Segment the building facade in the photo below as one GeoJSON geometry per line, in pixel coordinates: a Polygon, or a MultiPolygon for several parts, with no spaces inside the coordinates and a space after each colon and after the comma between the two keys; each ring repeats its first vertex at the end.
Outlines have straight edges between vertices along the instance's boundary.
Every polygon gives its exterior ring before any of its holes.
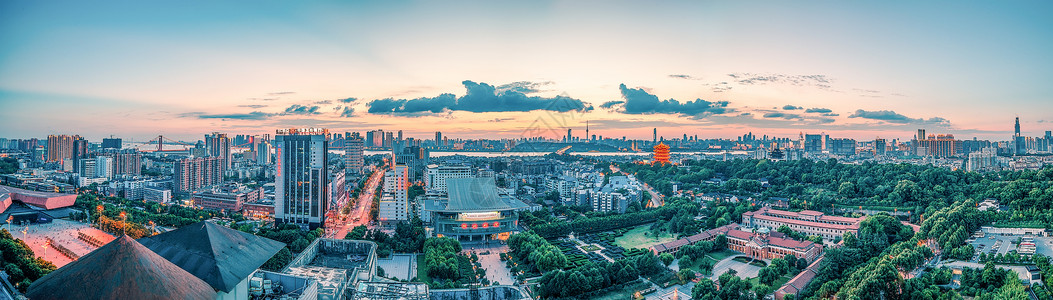
{"type": "Polygon", "coordinates": [[[833,216],[827,216],[822,212],[807,210],[796,212],[783,211],[764,207],[757,211],[742,213],[742,223],[745,227],[777,229],[782,226],[786,226],[795,231],[808,235],[814,235],[822,237],[826,241],[832,241],[847,232],[858,233],[859,223],[865,218],[856,218],[833,216]]]}
{"type": "Polygon", "coordinates": [[[230,169],[232,163],[231,146],[231,141],[227,134],[217,133],[219,132],[214,132],[205,136],[205,147],[208,156],[221,158],[223,171],[230,169]]]}
{"type": "Polygon", "coordinates": [[[740,230],[731,230],[727,232],[727,248],[731,250],[743,253],[755,259],[769,259],[781,258],[792,255],[798,258],[804,258],[811,262],[815,260],[822,252],[823,247],[810,241],[799,241],[787,238],[778,232],[772,232],[765,228],[761,228],[754,232],[748,232],[740,230]]]}
{"type": "Polygon", "coordinates": [[[237,183],[219,186],[208,190],[193,193],[192,197],[193,205],[206,209],[223,210],[229,212],[241,211],[243,208],[243,204],[250,202],[255,202],[263,197],[263,190],[261,186],[253,189],[237,183]]]}
{"type": "Polygon", "coordinates": [[[364,151],[365,141],[361,138],[357,132],[353,133],[345,133],[345,164],[346,172],[353,174],[361,174],[364,167],[364,151]]]}
{"type": "Polygon", "coordinates": [[[469,178],[473,177],[471,167],[464,165],[447,165],[429,165],[425,173],[424,180],[426,187],[428,193],[437,194],[443,194],[447,193],[447,180],[453,178],[469,178]]]}
{"type": "Polygon", "coordinates": [[[327,129],[311,128],[307,129],[279,129],[275,138],[276,173],[275,190],[275,224],[296,224],[312,230],[323,225],[325,221],[325,214],[328,210],[331,194],[329,190],[328,159],[328,137],[329,133],[327,129]]]}
{"type": "Polygon", "coordinates": [[[173,179],[174,191],[180,193],[184,193],[217,185],[223,182],[223,177],[222,160],[218,157],[197,157],[178,160],[172,164],[174,172],[173,179]]]}
{"type": "Polygon", "coordinates": [[[421,197],[421,220],[432,229],[436,236],[454,238],[463,243],[476,243],[507,239],[510,234],[517,232],[518,224],[517,210],[529,210],[529,206],[509,195],[500,193],[492,178],[452,178],[447,180],[448,188],[447,195],[421,197]]]}
{"type": "Polygon", "coordinates": [[[385,172],[383,190],[383,194],[379,202],[378,215],[379,221],[383,224],[389,224],[404,221],[408,221],[410,216],[408,198],[409,176],[409,168],[401,164],[396,164],[393,168],[385,172]]]}

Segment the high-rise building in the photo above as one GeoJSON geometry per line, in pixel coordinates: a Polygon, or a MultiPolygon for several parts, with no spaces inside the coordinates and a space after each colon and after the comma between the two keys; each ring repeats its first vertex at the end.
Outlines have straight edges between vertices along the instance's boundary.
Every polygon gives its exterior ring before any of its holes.
{"type": "Polygon", "coordinates": [[[402,141],[403,139],[403,132],[402,130],[398,130],[397,135],[397,139],[398,141],[402,141]]]}
{"type": "Polygon", "coordinates": [[[447,165],[429,165],[424,180],[428,194],[443,194],[447,193],[447,187],[446,180],[452,178],[469,178],[473,177],[471,168],[466,165],[447,165]]]}
{"type": "Polygon", "coordinates": [[[313,229],[323,226],[331,195],[329,190],[328,147],[328,129],[310,128],[308,129],[281,129],[277,131],[274,148],[276,158],[275,203],[275,224],[296,224],[309,229],[313,229]]]}
{"type": "Polygon", "coordinates": [[[256,145],[256,149],[255,152],[257,164],[264,165],[268,165],[272,163],[271,154],[271,147],[269,141],[262,141],[256,145]]]}
{"type": "Polygon", "coordinates": [[[878,138],[874,140],[873,144],[874,152],[875,156],[882,156],[886,154],[886,149],[887,145],[885,139],[878,138]]]}
{"type": "Polygon", "coordinates": [[[71,158],[71,154],[73,145],[73,140],[80,137],[79,136],[59,135],[49,135],[47,143],[47,162],[60,162],[66,158],[71,158]]]}
{"type": "Polygon", "coordinates": [[[88,141],[77,135],[49,135],[47,147],[47,162],[61,162],[64,170],[74,170],[79,166],[80,158],[87,158],[88,141]]]}
{"type": "Polygon", "coordinates": [[[430,157],[430,152],[425,148],[417,146],[409,146],[407,147],[396,147],[393,151],[393,159],[396,164],[402,164],[407,166],[409,170],[409,180],[414,182],[422,180],[425,168],[427,167],[430,157]]]}
{"type": "Polygon", "coordinates": [[[856,154],[856,140],[852,139],[844,138],[834,138],[829,140],[829,150],[832,154],[848,156],[856,154]]]}
{"type": "Polygon", "coordinates": [[[95,172],[94,177],[99,178],[104,178],[109,179],[113,178],[114,173],[113,162],[113,158],[108,156],[96,156],[95,159],[95,172]]]}
{"type": "Polygon", "coordinates": [[[1022,135],[1020,126],[1019,117],[1016,117],[1015,120],[1013,140],[1014,150],[1014,155],[1021,155],[1027,153],[1026,140],[1022,135]]]}
{"type": "Polygon", "coordinates": [[[823,135],[819,134],[805,134],[802,147],[805,152],[810,153],[819,153],[823,151],[823,143],[824,145],[823,135]]]}
{"type": "Polygon", "coordinates": [[[439,148],[443,146],[442,133],[438,131],[436,131],[435,134],[435,140],[436,148],[439,148]]]}
{"type": "Polygon", "coordinates": [[[172,164],[174,172],[173,178],[174,192],[179,192],[184,193],[214,186],[223,182],[223,160],[218,157],[197,157],[178,160],[172,164]]]}
{"type": "Polygon", "coordinates": [[[653,128],[653,143],[657,143],[657,128],[653,128]]]}
{"type": "Polygon", "coordinates": [[[386,132],[384,136],[382,147],[387,148],[392,148],[394,144],[394,136],[393,132],[386,132]]]}
{"type": "Polygon", "coordinates": [[[345,143],[344,141],[345,149],[345,166],[346,172],[353,174],[360,174],[364,166],[364,140],[360,137],[358,132],[352,133],[345,133],[345,143]]]}
{"type": "Polygon", "coordinates": [[[927,138],[925,129],[918,129],[918,132],[915,138],[915,140],[923,140],[927,138]]]}
{"type": "Polygon", "coordinates": [[[989,147],[990,148],[984,148],[977,152],[969,153],[966,165],[966,171],[976,172],[997,171],[999,168],[997,161],[997,149],[989,147]]]}
{"type": "Polygon", "coordinates": [[[76,171],[80,177],[91,178],[95,177],[96,169],[96,160],[90,160],[86,159],[81,161],[79,166],[78,164],[76,171]]]}
{"type": "Polygon", "coordinates": [[[113,175],[141,175],[142,154],[137,149],[125,149],[121,150],[115,149],[104,149],[97,152],[98,155],[107,156],[112,158],[112,167],[113,175]]]}
{"type": "Polygon", "coordinates": [[[408,189],[409,183],[409,169],[406,165],[396,164],[393,168],[385,172],[383,191],[383,195],[379,202],[378,215],[379,221],[383,224],[388,224],[401,221],[409,221],[409,214],[408,189]]]}
{"type": "Polygon", "coordinates": [[[120,138],[104,138],[102,141],[101,148],[106,149],[121,149],[123,145],[122,144],[122,139],[120,138]]]}
{"type": "Polygon", "coordinates": [[[938,157],[951,157],[961,155],[963,151],[963,144],[961,140],[956,140],[952,134],[940,134],[938,135],[931,135],[925,139],[918,141],[918,145],[916,148],[919,155],[938,157]]]}
{"type": "Polygon", "coordinates": [[[226,134],[222,134],[217,132],[214,132],[205,136],[205,145],[207,156],[220,158],[222,160],[223,171],[230,169],[232,161],[231,150],[231,141],[226,134]]]}
{"type": "Polygon", "coordinates": [[[565,142],[573,142],[572,129],[568,128],[567,130],[567,134],[565,140],[565,142]]]}

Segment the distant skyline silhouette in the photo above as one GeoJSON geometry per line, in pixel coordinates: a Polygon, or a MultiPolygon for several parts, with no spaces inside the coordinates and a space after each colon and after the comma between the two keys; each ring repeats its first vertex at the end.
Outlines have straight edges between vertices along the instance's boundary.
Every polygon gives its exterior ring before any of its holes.
{"type": "Polygon", "coordinates": [[[326,127],[334,131],[403,130],[408,137],[431,138],[436,130],[452,138],[520,138],[540,116],[567,114],[565,127],[583,135],[586,120],[592,134],[650,140],[653,127],[664,137],[732,138],[747,133],[794,138],[801,132],[866,139],[909,139],[918,128],[968,139],[1008,140],[1013,130],[1013,118],[1019,115],[1024,136],[1039,136],[1053,127],[1053,33],[1053,1],[917,3],[913,1],[867,2],[692,1],[632,2],[599,1],[483,2],[308,2],[261,1],[248,3],[5,1],[0,7],[0,137],[23,138],[75,133],[94,139],[112,135],[144,141],[159,134],[180,139],[199,139],[206,132],[261,134],[288,127],[326,127]]]}

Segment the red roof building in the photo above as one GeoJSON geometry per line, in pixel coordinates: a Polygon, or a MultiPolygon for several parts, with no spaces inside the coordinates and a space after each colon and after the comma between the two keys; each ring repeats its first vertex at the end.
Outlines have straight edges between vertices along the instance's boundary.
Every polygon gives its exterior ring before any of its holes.
{"type": "Polygon", "coordinates": [[[833,240],[847,232],[858,233],[859,223],[865,218],[855,218],[835,216],[827,216],[822,212],[807,210],[796,212],[777,210],[768,207],[764,207],[757,211],[742,213],[742,224],[746,227],[752,227],[756,228],[765,227],[773,229],[777,229],[782,226],[786,226],[795,231],[808,235],[820,236],[825,240],[833,240]]]}
{"type": "Polygon", "coordinates": [[[810,241],[799,241],[788,238],[777,232],[771,232],[766,229],[762,229],[755,232],[749,232],[738,230],[729,230],[726,235],[728,240],[728,249],[746,254],[751,257],[758,259],[767,259],[782,258],[788,255],[792,255],[812,261],[818,257],[822,252],[823,247],[810,241]]]}

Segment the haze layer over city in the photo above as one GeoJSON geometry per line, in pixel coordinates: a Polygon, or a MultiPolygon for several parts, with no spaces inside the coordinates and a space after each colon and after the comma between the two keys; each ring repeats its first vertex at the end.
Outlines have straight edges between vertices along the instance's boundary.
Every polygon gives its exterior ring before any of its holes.
{"type": "Polygon", "coordinates": [[[0,4],[0,254],[0,299],[1031,299],[1053,299],[1046,277],[1053,276],[1053,84],[1053,3],[1041,1],[993,2],[570,1],[248,2],[7,1],[0,4]]]}

